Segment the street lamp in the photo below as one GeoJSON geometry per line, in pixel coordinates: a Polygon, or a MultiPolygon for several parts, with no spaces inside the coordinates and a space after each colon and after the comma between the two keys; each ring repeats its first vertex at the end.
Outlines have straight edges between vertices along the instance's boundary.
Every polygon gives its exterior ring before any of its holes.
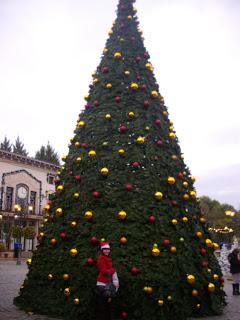
{"type": "Polygon", "coordinates": [[[0,214],[0,241],[2,238],[2,224],[3,216],[4,215],[0,214]]]}
{"type": "MultiPolygon", "coordinates": [[[[21,265],[21,239],[18,239],[20,240],[16,243],[17,247],[17,260],[16,265],[21,265]]],[[[21,225],[20,223],[21,215],[21,211],[22,209],[20,205],[19,204],[15,204],[14,207],[15,211],[20,213],[20,215],[16,214],[14,216],[15,222],[19,217],[19,225],[21,225]]]]}

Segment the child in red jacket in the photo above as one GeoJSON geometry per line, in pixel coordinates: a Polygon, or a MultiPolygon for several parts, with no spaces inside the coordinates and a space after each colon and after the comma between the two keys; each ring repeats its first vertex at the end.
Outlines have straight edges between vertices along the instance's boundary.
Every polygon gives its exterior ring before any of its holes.
{"type": "Polygon", "coordinates": [[[98,299],[98,315],[99,319],[104,320],[111,320],[111,298],[107,298],[103,296],[104,289],[106,285],[109,281],[112,281],[118,291],[119,285],[119,283],[116,271],[112,264],[112,260],[110,256],[110,246],[108,242],[102,242],[100,245],[101,253],[98,258],[97,263],[97,265],[99,272],[97,279],[98,299]]]}

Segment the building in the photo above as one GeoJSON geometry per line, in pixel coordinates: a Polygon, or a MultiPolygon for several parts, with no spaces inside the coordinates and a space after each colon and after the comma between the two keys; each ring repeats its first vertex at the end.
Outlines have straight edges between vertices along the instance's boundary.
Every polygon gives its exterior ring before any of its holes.
{"type": "Polygon", "coordinates": [[[42,214],[42,210],[44,206],[48,201],[51,194],[55,192],[54,180],[56,176],[56,171],[60,168],[53,164],[16,154],[0,150],[0,242],[3,242],[10,250],[14,248],[14,243],[17,240],[7,235],[10,235],[9,230],[18,225],[22,228],[27,226],[31,226],[35,228],[35,236],[33,240],[27,240],[22,237],[21,242],[24,250],[27,251],[35,249],[37,242],[37,236],[40,224],[43,218],[42,214]]]}

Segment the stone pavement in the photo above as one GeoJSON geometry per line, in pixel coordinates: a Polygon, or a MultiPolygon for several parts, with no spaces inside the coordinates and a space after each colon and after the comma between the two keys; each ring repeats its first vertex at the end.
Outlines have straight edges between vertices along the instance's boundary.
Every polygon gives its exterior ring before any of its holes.
{"type": "MultiPolygon", "coordinates": [[[[27,314],[14,306],[12,302],[14,297],[17,295],[19,287],[20,287],[25,277],[27,270],[27,266],[24,260],[23,260],[21,265],[16,265],[16,261],[12,260],[0,259],[0,320],[57,320],[55,319],[39,315],[31,314],[27,314]]],[[[220,316],[213,317],[199,318],[197,319],[210,320],[240,320],[240,296],[231,296],[231,282],[226,280],[225,290],[228,296],[228,301],[229,303],[226,307],[224,311],[224,315],[220,316]]],[[[171,320],[177,320],[176,318],[171,320]]]]}

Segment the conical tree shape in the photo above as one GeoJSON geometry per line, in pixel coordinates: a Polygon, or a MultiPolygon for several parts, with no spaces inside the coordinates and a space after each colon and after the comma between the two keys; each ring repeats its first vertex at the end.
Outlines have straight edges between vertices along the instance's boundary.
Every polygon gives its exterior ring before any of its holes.
{"type": "Polygon", "coordinates": [[[111,256],[120,281],[118,296],[113,303],[113,319],[150,320],[182,320],[193,315],[208,315],[220,313],[224,300],[221,271],[214,255],[215,244],[211,241],[206,227],[205,220],[200,211],[193,184],[194,180],[184,162],[175,132],[153,74],[153,68],[149,61],[149,56],[144,47],[141,33],[139,29],[135,11],[130,0],[120,0],[117,18],[111,32],[100,64],[95,74],[87,100],[85,111],[80,114],[74,137],[71,141],[65,166],[61,171],[54,200],[46,209],[48,217],[39,237],[40,241],[37,252],[33,257],[28,274],[16,303],[25,309],[69,319],[96,320],[96,281],[98,272],[95,265],[98,255],[98,241],[105,239],[111,243],[111,256]]]}

